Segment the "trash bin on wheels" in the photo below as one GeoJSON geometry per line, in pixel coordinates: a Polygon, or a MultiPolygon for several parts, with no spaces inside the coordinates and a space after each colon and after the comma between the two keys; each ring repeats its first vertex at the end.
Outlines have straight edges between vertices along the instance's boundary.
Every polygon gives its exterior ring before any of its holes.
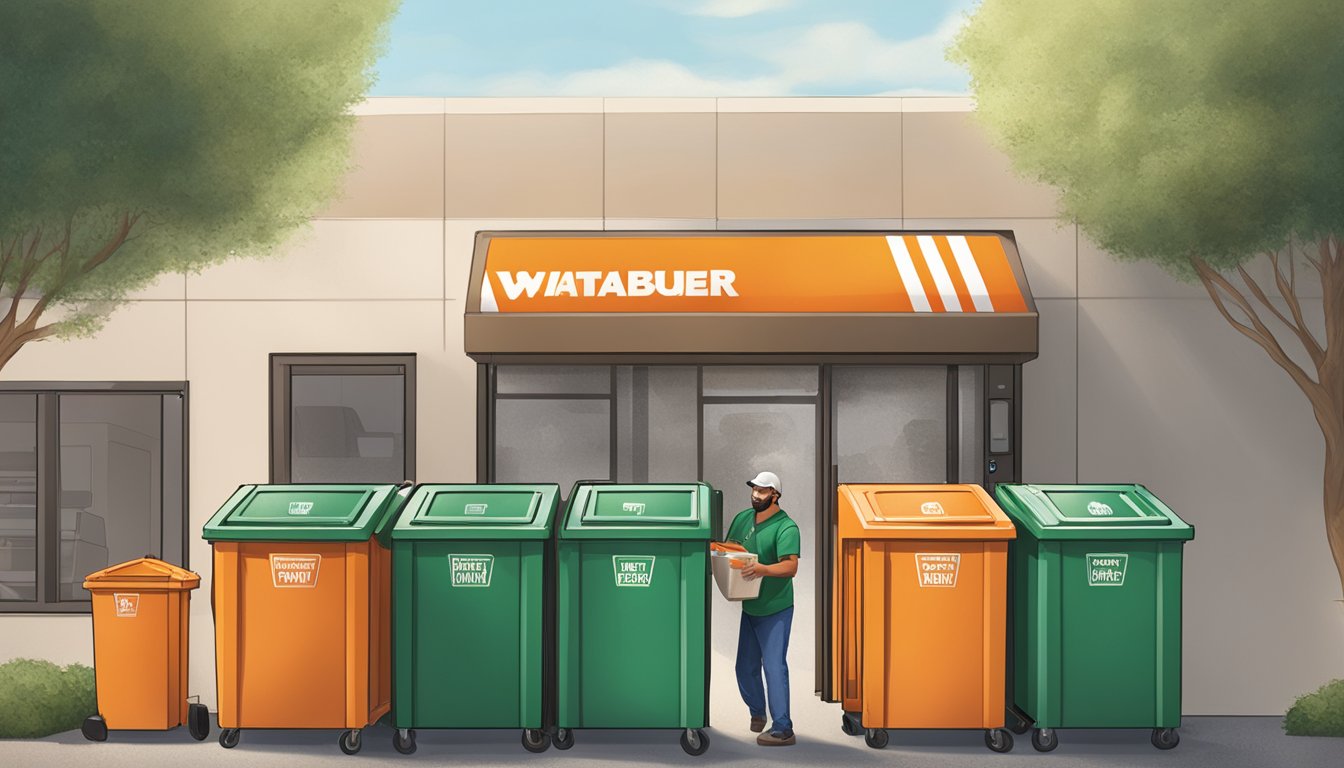
{"type": "Polygon", "coordinates": [[[1181,716],[1182,548],[1195,531],[1145,488],[1138,485],[1000,485],[995,490],[1002,508],[1015,521],[1021,536],[1010,549],[1014,645],[1010,719],[1021,734],[1033,726],[1032,743],[1040,752],[1056,749],[1059,728],[1150,728],[1153,746],[1168,750],[1178,745],[1181,716]]]}
{"type": "Polygon", "coordinates": [[[868,746],[881,749],[888,743],[887,729],[984,729],[986,747],[1002,753],[1013,749],[1013,737],[1004,727],[1004,693],[1007,544],[1015,536],[1013,525],[983,489],[974,485],[908,485],[842,484],[838,486],[838,529],[836,571],[833,581],[833,682],[843,705],[842,729],[853,736],[863,732],[868,746]]]}
{"type": "Polygon", "coordinates": [[[410,483],[399,485],[354,484],[241,486],[203,529],[213,548],[213,589],[220,744],[229,749],[239,744],[241,728],[345,729],[338,744],[348,755],[360,751],[362,730],[390,710],[390,551],[386,545],[386,528],[411,492],[410,483]]]}
{"type": "Polygon", "coordinates": [[[699,756],[708,749],[709,636],[709,542],[720,529],[720,513],[711,488],[705,483],[630,485],[577,484],[572,491],[558,536],[558,640],[557,717],[553,744],[561,750],[574,746],[574,728],[682,729],[681,744],[686,753],[699,756]]]}
{"type": "Polygon", "coordinates": [[[391,529],[393,568],[393,700],[394,747],[403,754],[414,753],[416,728],[522,728],[522,745],[531,752],[544,752],[551,743],[547,731],[552,678],[553,598],[547,598],[553,581],[553,523],[560,495],[557,485],[423,485],[418,487],[391,529]]]}
{"type": "Polygon", "coordinates": [[[98,714],[86,718],[80,731],[92,741],[106,741],[109,730],[168,730],[186,723],[193,739],[204,740],[210,732],[208,709],[202,703],[188,703],[189,603],[191,592],[199,586],[199,575],[146,555],[87,575],[82,586],[92,594],[94,668],[98,714]]]}

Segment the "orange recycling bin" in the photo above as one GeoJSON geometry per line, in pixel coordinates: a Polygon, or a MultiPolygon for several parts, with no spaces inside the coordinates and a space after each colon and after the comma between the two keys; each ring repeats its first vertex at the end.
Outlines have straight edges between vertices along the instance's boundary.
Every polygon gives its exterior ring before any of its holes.
{"type": "Polygon", "coordinates": [[[82,586],[92,594],[95,683],[98,713],[85,719],[81,731],[88,740],[105,741],[110,730],[167,730],[186,723],[193,738],[201,741],[209,735],[209,716],[204,704],[188,703],[188,633],[190,592],[199,586],[199,575],[148,556],[102,569],[87,576],[82,586]]]}
{"type": "Polygon", "coordinates": [[[984,729],[986,745],[997,753],[1012,750],[1012,734],[1004,729],[1007,547],[1016,534],[1012,523],[983,489],[975,485],[909,485],[843,484],[838,486],[838,535],[832,623],[832,680],[844,710],[842,728],[850,735],[864,734],[869,747],[882,748],[888,743],[887,729],[984,729]]]}

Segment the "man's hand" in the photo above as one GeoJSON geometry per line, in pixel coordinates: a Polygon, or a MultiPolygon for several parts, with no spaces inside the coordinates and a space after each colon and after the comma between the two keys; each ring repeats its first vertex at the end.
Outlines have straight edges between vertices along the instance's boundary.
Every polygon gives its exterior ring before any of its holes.
{"type": "Polygon", "coordinates": [[[790,555],[776,565],[764,565],[754,561],[747,564],[741,570],[744,580],[749,582],[765,576],[791,578],[797,574],[798,560],[797,556],[790,555]]]}
{"type": "Polygon", "coordinates": [[[750,582],[762,577],[770,575],[770,566],[763,565],[753,559],[742,567],[741,572],[745,581],[750,582]]]}

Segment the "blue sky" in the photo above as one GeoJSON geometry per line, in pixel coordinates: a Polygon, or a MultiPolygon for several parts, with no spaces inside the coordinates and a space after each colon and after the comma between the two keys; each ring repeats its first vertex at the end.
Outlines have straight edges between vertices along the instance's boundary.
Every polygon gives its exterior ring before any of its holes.
{"type": "Polygon", "coordinates": [[[392,24],[388,49],[378,64],[373,96],[494,97],[523,96],[827,96],[967,94],[967,75],[944,59],[943,51],[975,0],[460,0],[405,0],[392,24]]]}

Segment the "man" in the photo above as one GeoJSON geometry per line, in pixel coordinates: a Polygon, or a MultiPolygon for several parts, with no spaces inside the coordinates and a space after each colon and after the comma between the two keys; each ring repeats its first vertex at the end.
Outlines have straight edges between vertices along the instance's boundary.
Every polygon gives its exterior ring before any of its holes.
{"type": "Polygon", "coordinates": [[[763,579],[758,598],[743,601],[736,670],[740,692],[751,714],[750,729],[758,733],[757,744],[765,746],[788,746],[796,743],[789,711],[789,684],[786,658],[793,612],[793,578],[796,574],[801,547],[798,525],[777,505],[783,490],[777,474],[763,471],[746,484],[751,487],[751,508],[741,511],[731,523],[726,538],[739,543],[758,556],[757,563],[745,566],[741,572],[746,580],[763,579]],[[773,719],[771,730],[763,734],[766,724],[767,692],[769,713],[773,719]],[[766,683],[762,687],[762,669],[766,683]]]}

